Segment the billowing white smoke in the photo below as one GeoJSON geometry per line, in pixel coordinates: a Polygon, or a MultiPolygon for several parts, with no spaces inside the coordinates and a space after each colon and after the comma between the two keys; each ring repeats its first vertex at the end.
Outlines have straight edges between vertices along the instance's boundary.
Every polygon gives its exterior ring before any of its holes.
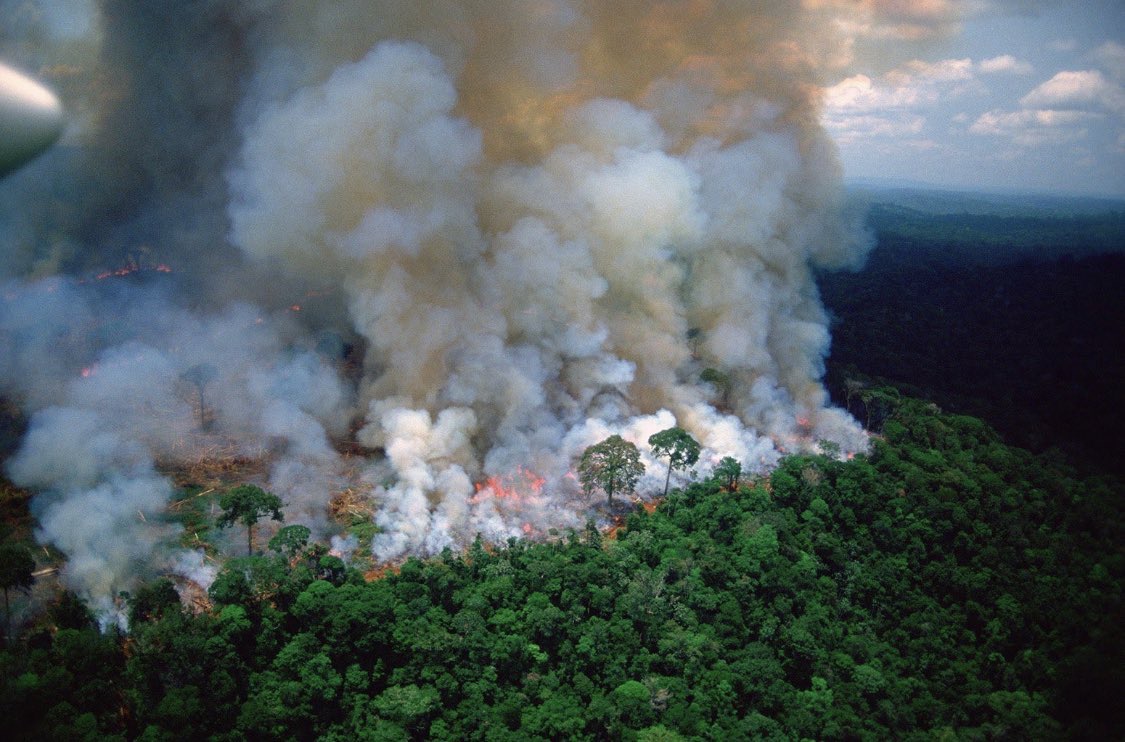
{"type": "MultiPolygon", "coordinates": [[[[767,101],[744,100],[754,111],[739,121],[719,121],[738,133],[723,137],[686,133],[679,103],[576,95],[581,86],[525,93],[559,119],[538,132],[535,157],[488,152],[489,132],[474,123],[467,98],[475,93],[432,48],[414,41],[380,40],[357,61],[340,64],[320,83],[298,87],[250,120],[238,164],[232,171],[232,240],[249,254],[344,288],[354,329],[368,341],[362,398],[370,402],[359,442],[386,450],[391,485],[379,487],[377,557],[433,552],[482,534],[496,539],[519,534],[530,521],[537,528],[572,525],[581,518],[568,470],[584,446],[621,431],[644,447],[654,424],[685,426],[705,443],[709,462],[733,454],[755,469],[776,461],[775,439],[791,445],[830,437],[852,451],[865,445],[860,430],[845,414],[827,409],[819,379],[829,338],[811,274],[811,264],[843,264],[863,251],[838,214],[831,150],[813,126],[784,119],[791,111],[767,101]],[[508,516],[487,489],[474,493],[474,482],[511,476],[523,467],[545,477],[552,507],[521,501],[521,512],[508,516]],[[707,365],[721,370],[729,384],[722,412],[698,376],[707,365]]],[[[657,78],[652,87],[672,86],[676,80],[657,78]]]]}
{"type": "Polygon", "coordinates": [[[66,579],[106,608],[110,597],[131,586],[133,577],[158,568],[184,575],[204,574],[198,568],[185,572],[187,554],[156,548],[177,536],[162,514],[174,489],[157,464],[189,463],[208,455],[255,457],[271,450],[276,459],[268,482],[286,501],[289,518],[323,529],[325,504],[319,487],[329,486],[341,466],[328,436],[341,434],[351,405],[348,392],[330,366],[313,351],[291,345],[283,333],[286,322],[266,321],[251,307],[235,305],[213,315],[178,310],[159,293],[141,288],[106,286],[109,297],[92,289],[62,302],[57,296],[75,291],[75,287],[50,282],[24,285],[8,293],[0,319],[0,337],[15,339],[4,362],[3,393],[23,400],[32,412],[27,433],[19,450],[7,464],[13,482],[44,492],[33,504],[42,542],[54,544],[67,554],[66,579]],[[131,339],[99,349],[64,341],[98,329],[114,334],[118,322],[131,339]],[[305,468],[317,472],[311,484],[297,474],[305,468]],[[55,348],[30,340],[55,337],[55,348]]]}
{"type": "Polygon", "coordinates": [[[4,273],[14,278],[0,311],[0,335],[13,351],[0,361],[0,386],[30,414],[30,431],[8,467],[13,480],[39,490],[41,537],[68,552],[67,579],[93,596],[124,587],[167,535],[158,515],[171,490],[160,465],[190,459],[219,444],[273,457],[267,483],[286,499],[289,516],[322,529],[328,494],[350,482],[334,446],[352,430],[370,454],[358,475],[376,497],[374,552],[381,559],[432,553],[482,535],[495,540],[582,524],[589,508],[570,471],[584,447],[616,432],[643,447],[650,472],[642,497],[662,487],[663,465],[647,453],[647,436],[676,423],[703,443],[702,472],[727,454],[760,472],[787,451],[828,438],[853,451],[866,445],[858,424],[828,404],[819,380],[829,338],[812,271],[857,264],[866,248],[856,222],[842,214],[834,150],[818,124],[817,70],[839,56],[830,17],[841,4],[550,0],[393,0],[210,2],[145,10],[126,3],[67,3],[76,12],[20,16],[48,45],[40,49],[0,38],[0,54],[14,50],[42,64],[52,48],[73,62],[64,80],[81,114],[60,149],[0,186],[4,273]],[[110,289],[75,279],[124,256],[170,263],[176,276],[110,289]],[[323,337],[355,338],[364,364],[348,381],[336,375],[340,358],[314,350],[323,337]],[[320,311],[284,311],[312,289],[330,294],[320,311]],[[71,16],[88,20],[86,35],[57,31],[71,16]],[[31,279],[61,272],[76,278],[31,279]]]}

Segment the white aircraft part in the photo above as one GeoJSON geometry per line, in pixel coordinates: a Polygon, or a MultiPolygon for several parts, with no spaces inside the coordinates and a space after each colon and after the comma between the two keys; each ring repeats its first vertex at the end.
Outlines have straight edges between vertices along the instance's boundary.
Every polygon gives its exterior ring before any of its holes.
{"type": "Polygon", "coordinates": [[[0,63],[0,175],[4,175],[20,166],[51,146],[59,137],[63,128],[63,114],[61,105],[54,93],[36,81],[0,63]]]}

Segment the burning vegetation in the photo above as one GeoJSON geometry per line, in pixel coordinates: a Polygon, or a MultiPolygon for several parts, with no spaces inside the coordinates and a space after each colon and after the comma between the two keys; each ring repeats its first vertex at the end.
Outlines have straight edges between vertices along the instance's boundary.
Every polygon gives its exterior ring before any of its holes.
{"type": "Polygon", "coordinates": [[[830,62],[833,5],[548,3],[538,11],[474,1],[452,14],[443,3],[347,4],[333,10],[294,0],[252,8],[213,3],[214,14],[168,7],[157,25],[138,6],[103,15],[88,3],[90,37],[45,50],[75,59],[68,110],[80,111],[74,158],[59,157],[53,172],[17,184],[25,203],[11,229],[24,246],[4,257],[7,282],[0,308],[0,394],[19,403],[29,425],[7,468],[14,481],[41,494],[39,538],[68,553],[64,581],[95,601],[110,599],[150,566],[159,571],[185,556],[167,545],[184,542],[164,508],[181,494],[250,481],[281,497],[287,521],[352,544],[340,553],[382,564],[484,541],[546,536],[622,514],[600,498],[618,490],[577,481],[584,451],[614,436],[638,449],[631,488],[648,500],[690,472],[665,466],[649,437],[676,427],[692,437],[704,469],[730,456],[750,474],[765,472],[787,451],[812,449],[824,438],[846,453],[865,449],[867,437],[850,415],[831,407],[819,379],[829,338],[812,271],[858,263],[869,245],[857,218],[844,210],[832,145],[818,123],[817,74],[830,62]]]}

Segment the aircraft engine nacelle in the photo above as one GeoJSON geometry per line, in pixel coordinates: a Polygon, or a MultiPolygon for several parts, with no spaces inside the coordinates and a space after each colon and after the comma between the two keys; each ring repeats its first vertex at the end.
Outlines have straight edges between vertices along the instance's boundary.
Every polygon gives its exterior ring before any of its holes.
{"type": "Polygon", "coordinates": [[[16,169],[48,148],[59,138],[64,126],[63,112],[60,102],[53,92],[29,77],[0,63],[0,178],[16,169]]]}

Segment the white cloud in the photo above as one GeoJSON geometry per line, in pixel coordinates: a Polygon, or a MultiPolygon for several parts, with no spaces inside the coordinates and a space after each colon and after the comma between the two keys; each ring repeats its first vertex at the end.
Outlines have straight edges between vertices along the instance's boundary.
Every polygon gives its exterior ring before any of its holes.
{"type": "Polygon", "coordinates": [[[1001,135],[1014,133],[1032,127],[1061,127],[1070,125],[1096,117],[1091,113],[1078,111],[1028,110],[1008,111],[994,110],[983,114],[970,126],[969,131],[978,134],[1001,135]]]}
{"type": "Polygon", "coordinates": [[[899,138],[917,135],[924,130],[926,119],[916,114],[904,113],[897,115],[876,115],[870,114],[850,115],[826,119],[824,123],[827,129],[839,143],[846,144],[869,138],[899,138]]]}
{"type": "Polygon", "coordinates": [[[920,133],[927,124],[922,112],[945,99],[961,95],[975,86],[974,65],[970,58],[934,61],[912,60],[876,78],[861,74],[853,75],[824,90],[825,124],[839,142],[844,143],[864,138],[913,136],[920,133]]]}
{"type": "Polygon", "coordinates": [[[982,73],[993,74],[1001,73],[1014,74],[1030,74],[1033,70],[1032,65],[1024,61],[1020,60],[1009,54],[999,56],[984,60],[979,63],[979,68],[982,73]]]}
{"type": "Polygon", "coordinates": [[[933,103],[944,97],[961,93],[974,81],[972,60],[965,58],[929,62],[913,60],[875,79],[860,74],[847,78],[825,90],[825,107],[830,112],[867,112],[911,108],[933,103]]]}
{"type": "Polygon", "coordinates": [[[1098,70],[1082,70],[1080,71],[1060,71],[1050,79],[1038,86],[1022,98],[1019,102],[1026,108],[1074,109],[1104,108],[1119,114],[1125,114],[1125,91],[1120,84],[1109,80],[1098,70]]]}
{"type": "Polygon", "coordinates": [[[940,145],[935,141],[931,139],[918,139],[907,141],[906,144],[909,148],[919,151],[929,151],[938,149],[940,145]]]}
{"type": "MultiPolygon", "coordinates": [[[[1108,118],[1119,126],[1125,121],[1125,88],[1098,70],[1062,70],[1035,87],[1019,100],[1020,108],[1006,111],[997,109],[981,114],[968,129],[971,133],[987,136],[1007,137],[1015,144],[1028,147],[1071,142],[1089,137],[1091,125],[1108,118]]],[[[1125,58],[1125,49],[1114,43],[1101,46],[1096,54],[1107,61],[1107,67],[1111,67],[1117,57],[1125,58]]]]}
{"type": "Polygon", "coordinates": [[[920,84],[967,81],[973,79],[973,62],[968,58],[961,59],[948,59],[931,62],[916,60],[909,61],[901,67],[888,73],[887,78],[892,81],[901,81],[905,84],[920,84]]]}
{"type": "Polygon", "coordinates": [[[1008,137],[1016,144],[1029,147],[1047,144],[1059,144],[1085,138],[1088,133],[1084,123],[1100,118],[1099,114],[1084,111],[1026,109],[1014,111],[995,110],[984,113],[968,128],[973,134],[1008,137]]]}
{"type": "Polygon", "coordinates": [[[902,108],[917,104],[919,97],[919,91],[908,86],[891,86],[878,83],[865,75],[859,74],[848,78],[825,90],[825,105],[828,110],[834,112],[861,112],[892,108],[902,108]]]}
{"type": "Polygon", "coordinates": [[[1095,49],[1092,56],[1109,74],[1115,80],[1119,82],[1125,82],[1125,46],[1115,42],[1109,41],[1095,49]]]}

